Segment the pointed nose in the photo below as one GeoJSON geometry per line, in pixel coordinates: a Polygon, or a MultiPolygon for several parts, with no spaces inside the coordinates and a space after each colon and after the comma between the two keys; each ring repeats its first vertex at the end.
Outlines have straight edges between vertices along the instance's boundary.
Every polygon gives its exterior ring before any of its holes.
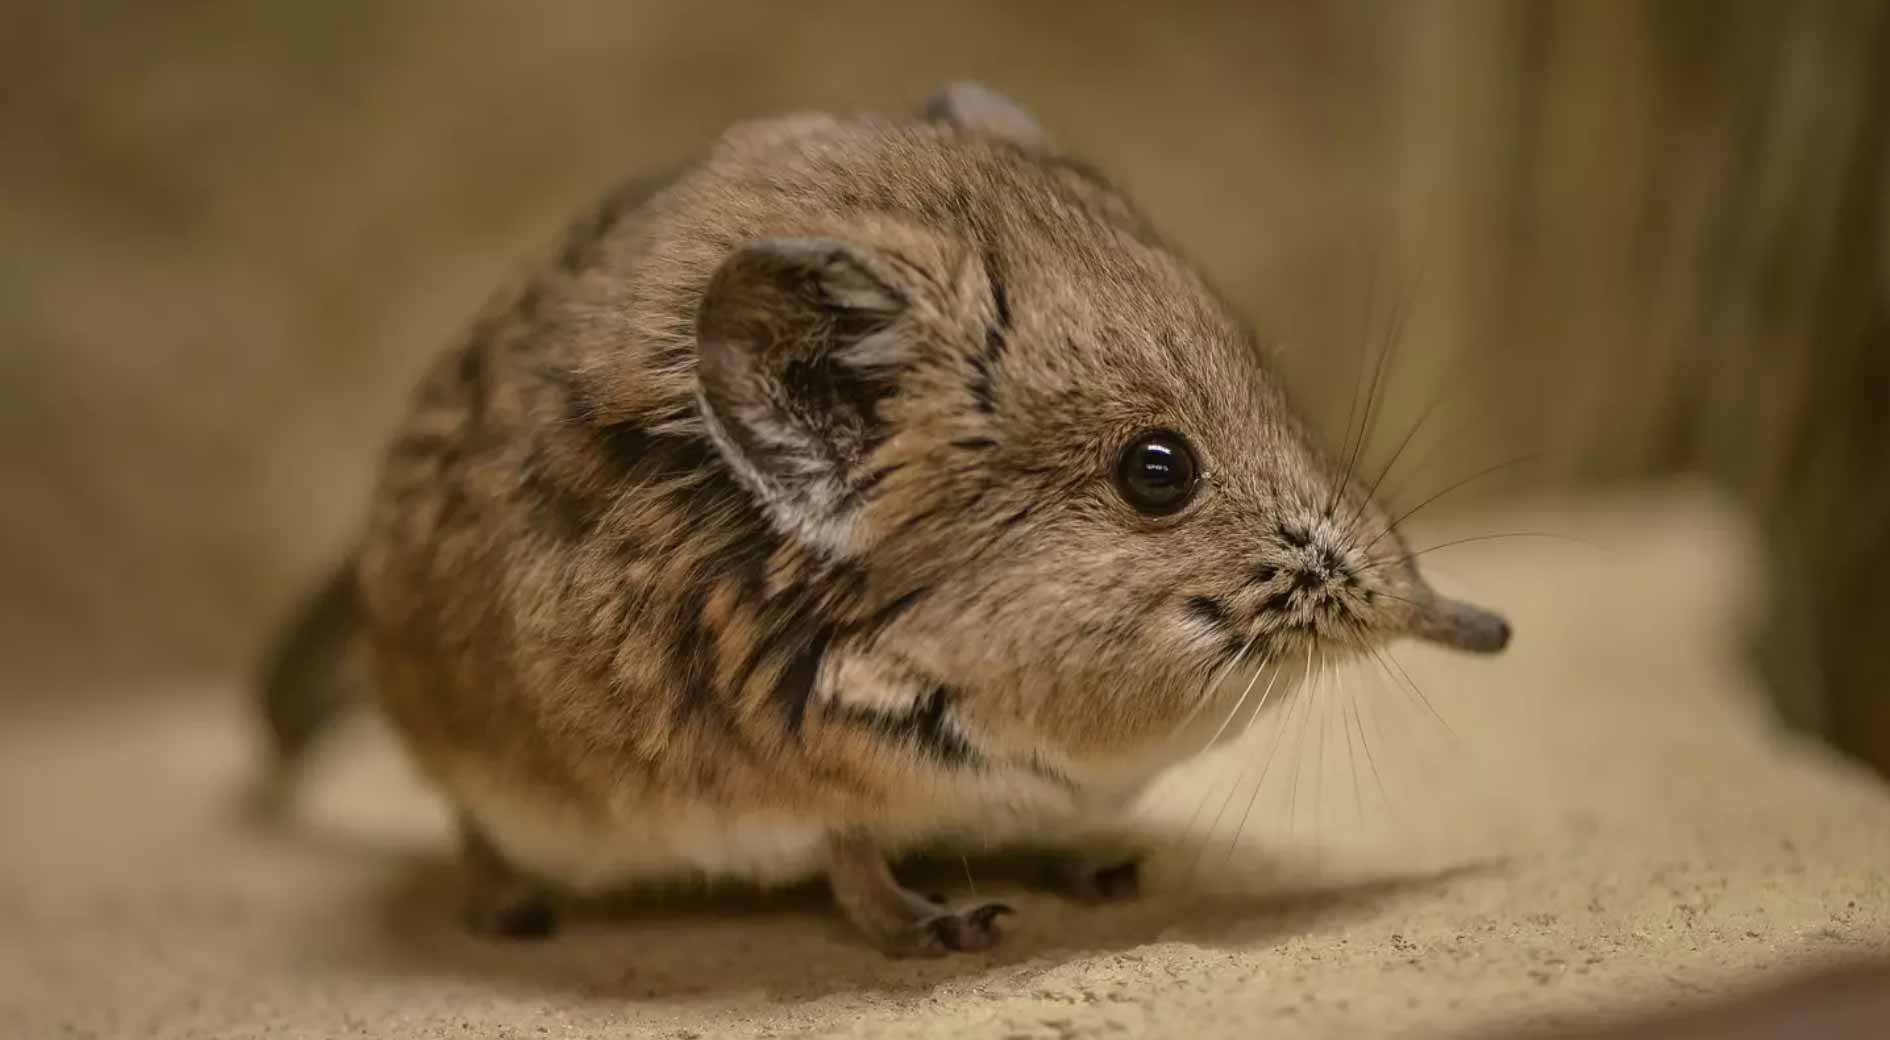
{"type": "Polygon", "coordinates": [[[1466,603],[1437,596],[1433,601],[1418,613],[1411,625],[1412,634],[1432,642],[1475,653],[1495,653],[1505,649],[1511,637],[1511,627],[1505,618],[1491,611],[1466,603]]]}

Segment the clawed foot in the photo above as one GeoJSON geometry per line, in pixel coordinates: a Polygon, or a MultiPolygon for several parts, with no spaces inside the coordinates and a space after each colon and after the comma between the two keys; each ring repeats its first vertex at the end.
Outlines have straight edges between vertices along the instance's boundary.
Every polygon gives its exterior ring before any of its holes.
{"type": "Polygon", "coordinates": [[[859,835],[836,835],[829,841],[829,877],[837,902],[850,920],[885,953],[897,957],[938,956],[954,952],[974,952],[992,949],[1002,937],[999,919],[1013,912],[1008,905],[992,902],[951,909],[940,896],[927,897],[903,888],[892,875],[883,854],[871,840],[859,835]]]}
{"type": "Polygon", "coordinates": [[[986,903],[923,918],[897,935],[884,937],[881,947],[894,956],[937,956],[952,952],[979,952],[994,947],[1003,935],[997,919],[1014,912],[1009,906],[999,903],[986,903]]]}

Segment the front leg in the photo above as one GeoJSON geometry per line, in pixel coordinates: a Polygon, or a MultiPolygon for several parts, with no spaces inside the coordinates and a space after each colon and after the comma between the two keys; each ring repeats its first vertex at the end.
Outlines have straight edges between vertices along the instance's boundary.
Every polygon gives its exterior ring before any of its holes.
{"type": "Polygon", "coordinates": [[[470,818],[462,816],[459,822],[463,858],[467,871],[469,886],[464,913],[465,924],[476,934],[505,939],[539,939],[548,937],[556,931],[556,913],[551,895],[544,887],[517,871],[470,818]]]}
{"type": "Polygon", "coordinates": [[[1141,857],[1139,853],[1117,850],[1106,852],[1072,852],[1055,854],[1049,858],[1044,873],[1044,883],[1051,889],[1079,902],[1095,904],[1133,899],[1140,894],[1140,871],[1141,857]]]}
{"type": "Polygon", "coordinates": [[[893,956],[938,956],[950,952],[972,952],[992,948],[1002,935],[996,919],[1013,911],[1003,903],[984,903],[953,910],[902,887],[893,876],[883,853],[871,839],[855,832],[829,837],[829,880],[836,899],[847,918],[884,952],[893,956]]]}

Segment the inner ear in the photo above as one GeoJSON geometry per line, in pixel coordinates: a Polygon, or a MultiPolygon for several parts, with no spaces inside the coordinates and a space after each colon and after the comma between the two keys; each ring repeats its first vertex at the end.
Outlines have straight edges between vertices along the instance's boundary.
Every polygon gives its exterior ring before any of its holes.
{"type": "Polygon", "coordinates": [[[975,82],[955,82],[942,87],[921,108],[921,117],[930,121],[949,124],[973,132],[1005,141],[1033,154],[1048,155],[1055,151],[1048,134],[1033,116],[1015,101],[998,92],[975,82]]]}
{"type": "Polygon", "coordinates": [[[867,472],[866,460],[889,433],[880,405],[897,392],[898,322],[907,310],[907,297],[896,285],[896,268],[874,251],[834,240],[783,238],[742,245],[723,262],[707,285],[697,318],[697,377],[704,416],[721,452],[782,525],[838,549],[867,472]]]}

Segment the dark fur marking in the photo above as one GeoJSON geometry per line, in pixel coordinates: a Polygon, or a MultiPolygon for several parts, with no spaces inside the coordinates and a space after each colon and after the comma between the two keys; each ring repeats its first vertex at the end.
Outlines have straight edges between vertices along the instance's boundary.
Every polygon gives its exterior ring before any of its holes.
{"type": "Polygon", "coordinates": [[[707,592],[699,584],[675,609],[672,615],[675,631],[666,663],[670,681],[677,689],[678,723],[692,717],[715,722],[723,729],[734,730],[734,721],[710,679],[705,663],[713,659],[715,633],[701,622],[707,592]]]}
{"type": "Polygon", "coordinates": [[[898,525],[892,533],[896,535],[904,535],[932,520],[942,514],[949,512],[955,513],[961,511],[956,507],[950,507],[946,504],[937,504],[912,515],[898,525]]]}
{"type": "Polygon", "coordinates": [[[1266,641],[1262,639],[1251,642],[1236,632],[1229,636],[1220,651],[1219,663],[1223,664],[1241,657],[1257,646],[1261,651],[1264,658],[1266,649],[1266,641]]]}
{"type": "Polygon", "coordinates": [[[789,732],[798,735],[804,727],[806,713],[824,656],[834,636],[833,626],[822,626],[790,659],[773,689],[773,698],[784,714],[789,732]]]}
{"type": "Polygon", "coordinates": [[[637,422],[625,421],[597,428],[598,438],[608,458],[626,474],[662,479],[676,479],[701,472],[719,457],[716,450],[708,439],[666,432],[652,432],[637,422]]]}
{"type": "Polygon", "coordinates": [[[934,684],[917,704],[901,713],[853,705],[835,706],[830,709],[832,716],[841,721],[864,727],[875,735],[890,742],[911,745],[922,754],[947,767],[966,768],[983,766],[986,761],[983,755],[947,726],[947,719],[955,691],[943,684],[934,684]]]}
{"type": "Polygon", "coordinates": [[[1225,603],[1215,597],[1203,595],[1195,595],[1188,598],[1185,605],[1190,615],[1214,627],[1227,627],[1231,622],[1231,615],[1225,603]]]}
{"type": "Polygon", "coordinates": [[[602,511],[601,503],[558,481],[545,470],[542,459],[535,453],[523,463],[520,491],[545,529],[558,539],[567,542],[580,540],[593,530],[602,511]]]}
{"type": "Polygon", "coordinates": [[[1007,338],[1012,326],[1012,316],[1005,282],[1001,274],[999,261],[994,251],[988,248],[983,252],[983,263],[993,302],[995,320],[987,327],[985,339],[985,356],[993,361],[1001,357],[1007,345],[1007,338]]]}
{"type": "Polygon", "coordinates": [[[987,414],[995,413],[996,407],[994,377],[988,360],[983,357],[976,357],[971,360],[975,371],[968,387],[978,411],[987,414]]]}
{"type": "MultiPolygon", "coordinates": [[[[818,621],[815,604],[804,590],[798,594],[769,598],[765,589],[755,589],[756,601],[762,608],[758,623],[762,634],[748,650],[729,688],[738,695],[744,692],[757,671],[786,652],[800,654],[817,641],[821,642],[823,657],[825,643],[831,640],[833,633],[818,621]]],[[[768,692],[770,697],[782,710],[784,721],[797,730],[804,715],[805,701],[801,700],[797,708],[793,695],[799,692],[782,686],[786,677],[785,670],[768,692]]]]}
{"type": "Polygon", "coordinates": [[[1281,538],[1289,545],[1295,548],[1307,548],[1311,542],[1310,533],[1303,529],[1281,525],[1278,529],[1281,538]]]}
{"type": "Polygon", "coordinates": [[[909,591],[876,610],[855,626],[853,631],[870,640],[908,611],[931,591],[929,586],[920,586],[909,591]]]}
{"type": "Polygon", "coordinates": [[[1257,564],[1250,573],[1250,581],[1254,584],[1264,584],[1273,580],[1277,575],[1277,570],[1272,566],[1265,564],[1257,564]]]}
{"type": "Polygon", "coordinates": [[[1270,596],[1262,605],[1260,611],[1263,615],[1284,612],[1290,605],[1291,600],[1297,589],[1290,588],[1270,596]]]}
{"type": "Polygon", "coordinates": [[[888,477],[902,468],[902,464],[893,464],[879,467],[868,472],[852,490],[854,496],[863,498],[869,495],[888,477]]]}
{"type": "Polygon", "coordinates": [[[1013,527],[1023,522],[1034,510],[1034,506],[1027,505],[1021,508],[1014,513],[1000,521],[1002,527],[1013,527]]]}
{"type": "Polygon", "coordinates": [[[729,569],[739,580],[746,595],[757,600],[765,595],[772,558],[781,544],[781,539],[771,529],[763,527],[731,546],[728,551],[727,562],[729,569]]]}
{"type": "Polygon", "coordinates": [[[1295,573],[1293,580],[1292,589],[1315,591],[1323,584],[1323,578],[1317,573],[1307,570],[1302,570],[1295,573]]]}
{"type": "Polygon", "coordinates": [[[987,450],[996,446],[998,442],[994,439],[987,437],[972,437],[954,440],[950,442],[953,447],[966,450],[987,450]]]}

